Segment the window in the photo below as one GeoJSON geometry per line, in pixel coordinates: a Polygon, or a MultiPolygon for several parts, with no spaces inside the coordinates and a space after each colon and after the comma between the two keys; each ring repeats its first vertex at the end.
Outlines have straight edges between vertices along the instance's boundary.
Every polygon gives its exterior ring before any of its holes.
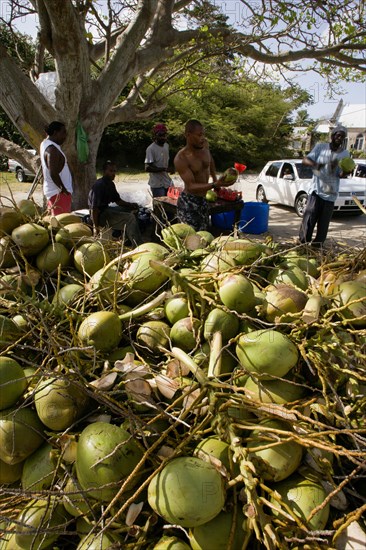
{"type": "Polygon", "coordinates": [[[287,179],[294,179],[294,171],[292,165],[288,163],[284,163],[280,174],[280,177],[287,179]]]}
{"type": "Polygon", "coordinates": [[[354,148],[354,149],[358,150],[362,150],[364,145],[364,138],[362,134],[358,134],[355,141],[354,148]]]}
{"type": "Polygon", "coordinates": [[[313,175],[313,172],[311,167],[300,163],[299,162],[296,166],[298,173],[299,178],[302,179],[312,179],[313,175]]]}
{"type": "Polygon", "coordinates": [[[276,162],[270,165],[266,172],[266,176],[268,176],[277,177],[281,164],[282,163],[276,162]]]}

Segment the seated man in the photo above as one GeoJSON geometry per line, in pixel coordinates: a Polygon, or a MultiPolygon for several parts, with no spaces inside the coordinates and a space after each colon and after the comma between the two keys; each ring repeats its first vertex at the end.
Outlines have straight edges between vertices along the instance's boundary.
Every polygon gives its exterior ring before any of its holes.
{"type": "Polygon", "coordinates": [[[93,227],[94,234],[98,233],[101,227],[107,226],[111,228],[116,232],[125,233],[133,246],[137,246],[143,242],[135,212],[136,214],[138,210],[138,204],[123,201],[117,191],[114,181],[116,173],[116,164],[111,161],[107,161],[103,166],[103,176],[96,181],[89,193],[88,201],[93,227]],[[111,203],[116,203],[116,206],[110,206],[111,203]]]}

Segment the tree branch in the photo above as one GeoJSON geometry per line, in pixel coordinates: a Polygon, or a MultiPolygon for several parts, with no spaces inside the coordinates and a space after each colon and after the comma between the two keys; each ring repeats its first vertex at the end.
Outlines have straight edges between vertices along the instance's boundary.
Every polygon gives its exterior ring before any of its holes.
{"type": "Polygon", "coordinates": [[[38,89],[7,53],[6,49],[0,44],[0,103],[9,117],[27,141],[31,145],[38,150],[40,143],[44,137],[44,128],[47,122],[55,118],[55,111],[38,89]],[[33,106],[29,110],[29,105],[33,106]]]}
{"type": "Polygon", "coordinates": [[[23,166],[32,171],[36,172],[40,164],[40,159],[38,155],[34,155],[22,147],[1,137],[0,138],[0,153],[19,162],[23,166]]]}

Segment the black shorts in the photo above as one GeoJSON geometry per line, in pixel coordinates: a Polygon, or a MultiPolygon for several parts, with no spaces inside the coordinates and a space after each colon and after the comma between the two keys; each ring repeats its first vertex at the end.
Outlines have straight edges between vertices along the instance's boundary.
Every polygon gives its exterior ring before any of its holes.
{"type": "Polygon", "coordinates": [[[209,219],[208,204],[205,198],[184,192],[182,192],[177,201],[177,216],[181,222],[191,225],[196,231],[207,230],[209,225],[209,219]]]}

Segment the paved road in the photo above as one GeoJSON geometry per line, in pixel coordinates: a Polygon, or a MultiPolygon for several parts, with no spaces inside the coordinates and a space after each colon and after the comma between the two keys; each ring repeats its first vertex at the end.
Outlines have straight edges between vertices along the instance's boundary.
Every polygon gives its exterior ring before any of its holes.
{"type": "MultiPolygon", "coordinates": [[[[354,216],[336,214],[331,221],[327,242],[329,246],[333,245],[366,247],[366,215],[354,216]]],[[[291,208],[271,203],[269,211],[269,225],[267,234],[271,235],[276,242],[286,241],[295,242],[298,234],[300,219],[291,208]]],[[[130,175],[119,175],[116,181],[118,190],[122,197],[128,200],[135,201],[144,206],[151,206],[151,197],[147,182],[147,178],[130,175]]],[[[255,201],[256,175],[242,175],[233,188],[242,192],[244,201],[255,201]]],[[[16,201],[26,197],[31,184],[22,185],[23,191],[14,190],[13,194],[16,201]]],[[[6,198],[9,194],[5,181],[0,179],[0,191],[2,202],[6,205],[6,198]]],[[[39,185],[34,195],[35,200],[42,205],[42,191],[39,185]]],[[[176,175],[173,179],[176,185],[181,185],[181,180],[176,175]]]]}

